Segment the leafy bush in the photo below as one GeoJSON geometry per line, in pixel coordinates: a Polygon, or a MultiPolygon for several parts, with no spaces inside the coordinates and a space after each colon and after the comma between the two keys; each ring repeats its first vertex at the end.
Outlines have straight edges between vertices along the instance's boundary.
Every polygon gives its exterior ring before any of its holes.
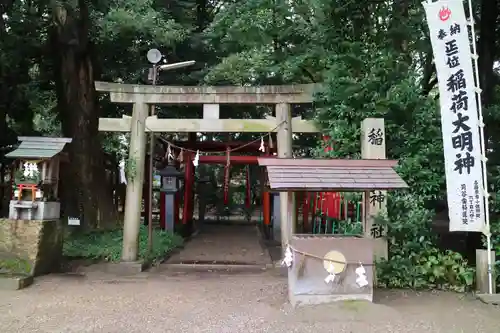
{"type": "Polygon", "coordinates": [[[0,258],[0,274],[22,274],[24,275],[31,274],[32,269],[32,265],[30,261],[25,259],[17,258],[10,257],[10,258],[0,258]]]}
{"type": "Polygon", "coordinates": [[[344,43],[344,48],[330,54],[323,89],[317,96],[317,123],[336,145],[332,151],[325,153],[321,142],[316,152],[320,156],[330,156],[336,158],[360,158],[360,148],[361,120],[370,117],[385,119],[387,158],[399,160],[397,172],[409,184],[409,190],[402,192],[388,192],[388,213],[378,223],[385,224],[388,231],[389,251],[389,260],[377,263],[377,281],[382,286],[396,288],[436,288],[462,290],[469,288],[473,282],[474,272],[459,253],[438,250],[431,226],[434,213],[429,207],[434,207],[445,198],[445,183],[439,110],[434,94],[423,90],[419,64],[404,58],[390,46],[374,42],[378,45],[369,50],[365,47],[370,43],[344,43]]]}
{"type": "Polygon", "coordinates": [[[388,210],[390,218],[380,217],[377,222],[388,227],[389,250],[390,256],[389,260],[382,260],[377,263],[377,281],[382,287],[397,288],[408,288],[419,289],[423,288],[434,289],[445,289],[459,291],[465,291],[473,285],[475,270],[467,265],[467,261],[458,253],[451,251],[441,251],[435,247],[435,237],[431,230],[433,213],[424,207],[424,203],[416,195],[396,193],[389,197],[388,210]]]}
{"type": "MultiPolygon", "coordinates": [[[[78,234],[71,236],[64,242],[63,252],[64,256],[99,260],[103,260],[115,262],[120,260],[122,251],[123,229],[108,231],[95,231],[83,234],[78,234]]],[[[160,260],[173,250],[182,245],[183,241],[181,237],[168,231],[158,230],[153,230],[153,248],[151,253],[148,253],[148,231],[146,226],[141,225],[139,236],[139,253],[138,255],[140,260],[160,260]]]]}

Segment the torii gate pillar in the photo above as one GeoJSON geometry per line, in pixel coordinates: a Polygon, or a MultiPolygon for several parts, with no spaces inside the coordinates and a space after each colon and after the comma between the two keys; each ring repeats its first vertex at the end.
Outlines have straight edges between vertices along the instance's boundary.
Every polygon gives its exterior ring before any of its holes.
{"type": "Polygon", "coordinates": [[[124,226],[122,256],[122,261],[129,262],[138,260],[138,241],[140,224],[142,195],[143,191],[145,160],[146,134],[145,122],[148,115],[148,105],[137,100],[133,105],[132,123],[129,150],[129,156],[126,167],[127,179],[126,197],[124,213],[124,226]]]}
{"type": "MultiPolygon", "coordinates": [[[[290,239],[296,228],[296,208],[295,193],[291,192],[279,192],[280,218],[280,225],[273,225],[273,233],[276,239],[281,238],[282,247],[283,251],[289,244],[290,239]]],[[[280,124],[277,135],[278,157],[281,158],[292,158],[293,156],[292,144],[293,140],[293,135],[291,109],[290,104],[282,103],[276,105],[276,117],[279,124],[280,124]]]]}

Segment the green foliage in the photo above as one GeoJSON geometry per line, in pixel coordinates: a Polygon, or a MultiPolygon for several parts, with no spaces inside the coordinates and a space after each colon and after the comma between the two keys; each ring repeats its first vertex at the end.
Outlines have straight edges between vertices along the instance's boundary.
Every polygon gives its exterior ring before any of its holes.
{"type": "Polygon", "coordinates": [[[30,261],[25,259],[8,257],[10,258],[2,258],[0,255],[0,274],[20,274],[27,275],[31,274],[32,270],[32,265],[30,261]]]}
{"type": "Polygon", "coordinates": [[[348,235],[362,235],[363,233],[363,225],[361,221],[354,221],[349,220],[345,221],[340,221],[337,226],[335,234],[348,235]]]}
{"type": "Polygon", "coordinates": [[[137,164],[136,160],[130,157],[126,160],[125,165],[125,174],[128,181],[133,182],[137,174],[137,164]]]}
{"type": "Polygon", "coordinates": [[[460,254],[449,250],[443,252],[433,248],[420,253],[410,259],[402,257],[399,255],[393,255],[389,261],[384,261],[377,263],[377,281],[379,286],[391,288],[434,289],[438,289],[451,290],[459,292],[470,291],[474,281],[475,269],[467,265],[467,263],[460,254]]]}
{"type": "Polygon", "coordinates": [[[248,207],[245,206],[246,189],[246,185],[231,185],[229,188],[229,201],[227,205],[223,203],[223,183],[221,187],[218,186],[215,190],[208,193],[200,193],[200,195],[204,195],[210,207],[215,207],[217,218],[227,219],[235,215],[241,215],[248,221],[250,221],[256,208],[253,204],[248,207]]]}
{"type": "Polygon", "coordinates": [[[435,236],[431,229],[432,212],[425,208],[422,199],[412,194],[397,193],[389,196],[388,209],[388,217],[378,217],[377,222],[386,227],[388,231],[389,248],[390,258],[377,263],[377,281],[380,286],[392,288],[412,288],[417,289],[426,288],[430,289],[435,288],[459,291],[465,291],[470,289],[473,283],[475,270],[467,265],[467,263],[460,254],[450,251],[440,251],[435,246],[435,236]]]}
{"type": "MultiPolygon", "coordinates": [[[[64,241],[63,254],[68,257],[84,258],[89,259],[116,262],[120,260],[121,256],[123,241],[123,231],[122,229],[110,231],[94,231],[89,233],[72,235],[64,241]]],[[[183,239],[179,236],[170,232],[155,229],[153,232],[153,249],[151,253],[148,252],[148,231],[146,226],[141,225],[139,236],[139,259],[144,260],[161,260],[169,253],[183,244],[183,239]]]]}
{"type": "MultiPolygon", "coordinates": [[[[344,40],[337,45],[332,45],[333,51],[328,60],[328,69],[325,74],[326,81],[323,90],[318,95],[317,122],[335,144],[333,152],[325,153],[321,142],[315,155],[347,158],[360,158],[361,121],[367,117],[384,118],[386,129],[386,146],[388,158],[400,160],[396,170],[411,188],[405,192],[396,192],[388,194],[388,215],[379,221],[388,230],[389,250],[389,260],[378,263],[378,283],[385,287],[408,288],[435,288],[465,290],[472,286],[474,272],[458,253],[439,251],[436,247],[436,240],[431,228],[434,211],[428,207],[435,207],[437,201],[444,199],[444,175],[440,121],[437,103],[432,93],[423,92],[422,69],[423,63],[416,55],[427,51],[427,46],[411,42],[407,44],[393,45],[372,35],[363,33],[351,41],[344,40]],[[406,46],[407,52],[394,47],[406,46]],[[409,59],[408,54],[414,54],[415,58],[409,59]]],[[[404,33],[400,38],[405,39],[404,33]]]]}

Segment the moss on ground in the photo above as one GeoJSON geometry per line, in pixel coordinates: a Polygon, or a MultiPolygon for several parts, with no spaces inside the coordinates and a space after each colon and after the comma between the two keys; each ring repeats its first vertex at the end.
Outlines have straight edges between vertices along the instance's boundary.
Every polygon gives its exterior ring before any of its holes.
{"type": "MultiPolygon", "coordinates": [[[[72,258],[99,260],[114,262],[120,261],[122,249],[123,233],[123,228],[118,230],[104,231],[95,231],[87,233],[70,235],[66,238],[63,248],[63,255],[72,258]]],[[[180,236],[170,232],[161,230],[153,230],[153,249],[151,253],[148,252],[148,232],[147,227],[141,225],[139,237],[139,260],[150,261],[155,261],[163,259],[171,252],[183,244],[183,240],[180,236]]]]}

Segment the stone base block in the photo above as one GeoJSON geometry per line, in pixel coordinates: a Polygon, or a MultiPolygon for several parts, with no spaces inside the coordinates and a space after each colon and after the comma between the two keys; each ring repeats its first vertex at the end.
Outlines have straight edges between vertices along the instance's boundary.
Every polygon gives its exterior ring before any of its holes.
{"type": "Polygon", "coordinates": [[[11,200],[9,206],[9,219],[18,220],[56,220],[60,218],[60,202],[26,201],[11,200]]]}
{"type": "Polygon", "coordinates": [[[500,305],[500,294],[477,294],[477,298],[483,302],[483,303],[495,305],[500,305]]]}
{"type": "Polygon", "coordinates": [[[16,257],[26,259],[32,263],[33,270],[32,274],[35,276],[46,274],[59,270],[62,254],[63,238],[64,230],[62,221],[58,220],[46,220],[42,221],[22,220],[0,219],[0,251],[16,257]]]}
{"type": "Polygon", "coordinates": [[[327,304],[329,303],[345,301],[360,301],[373,302],[373,296],[370,294],[360,294],[328,295],[294,295],[292,292],[289,296],[290,303],[293,307],[297,307],[311,305],[327,304]]]}
{"type": "Polygon", "coordinates": [[[133,275],[140,273],[147,269],[149,267],[148,263],[140,262],[142,261],[126,262],[122,261],[117,263],[109,263],[105,264],[105,269],[107,273],[109,273],[122,276],[133,275]]]}
{"type": "Polygon", "coordinates": [[[0,274],[0,290],[17,290],[25,288],[29,286],[33,283],[33,277],[31,276],[20,276],[6,275],[0,274]]]}

